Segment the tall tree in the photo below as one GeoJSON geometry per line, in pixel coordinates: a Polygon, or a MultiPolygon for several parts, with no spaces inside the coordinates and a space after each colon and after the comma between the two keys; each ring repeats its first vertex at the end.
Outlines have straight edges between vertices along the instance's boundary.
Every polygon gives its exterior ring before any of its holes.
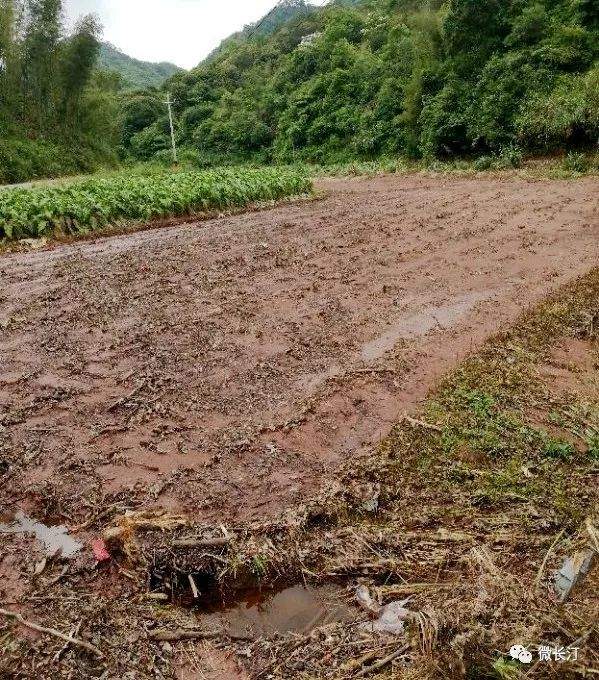
{"type": "Polygon", "coordinates": [[[85,88],[90,82],[99,52],[100,45],[99,40],[101,29],[99,22],[93,15],[88,15],[79,21],[74,32],[65,43],[61,58],[61,112],[67,125],[77,124],[77,115],[85,88]]]}
{"type": "Polygon", "coordinates": [[[18,58],[18,48],[16,40],[18,13],[14,0],[0,0],[0,115],[6,118],[14,112],[18,91],[18,76],[16,66],[18,58]]]}
{"type": "Polygon", "coordinates": [[[47,132],[52,120],[54,111],[53,100],[55,92],[59,46],[62,31],[61,20],[62,0],[26,0],[25,10],[26,24],[23,45],[23,75],[25,94],[29,104],[26,115],[36,132],[47,132]]]}
{"type": "Polygon", "coordinates": [[[0,73],[5,73],[7,62],[11,54],[14,43],[15,17],[16,9],[13,0],[0,0],[0,73]]]}

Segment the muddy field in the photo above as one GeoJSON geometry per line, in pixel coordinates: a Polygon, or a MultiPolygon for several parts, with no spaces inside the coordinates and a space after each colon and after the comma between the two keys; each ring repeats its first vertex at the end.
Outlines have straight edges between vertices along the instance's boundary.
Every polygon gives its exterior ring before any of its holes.
{"type": "MultiPolygon", "coordinates": [[[[187,598],[195,596],[185,574],[197,573],[206,555],[173,550],[172,536],[152,533],[143,546],[147,564],[93,555],[90,542],[128,510],[165,509],[169,532],[182,529],[177,512],[212,536],[233,531],[239,559],[224,545],[208,562],[238,559],[240,565],[266,554],[264,575],[277,565],[293,571],[309,555],[304,576],[353,575],[357,559],[362,576],[405,592],[407,580],[419,586],[472,568],[471,544],[494,546],[496,528],[509,521],[523,530],[502,538],[501,567],[525,580],[533,577],[565,520],[573,533],[562,553],[577,545],[578,514],[592,507],[592,494],[580,496],[569,487],[593,489],[588,469],[563,466],[564,490],[552,510],[548,499],[512,506],[488,501],[486,506],[471,505],[487,473],[477,471],[473,490],[458,475],[447,488],[446,460],[408,482],[427,437],[392,443],[397,468],[387,481],[377,445],[404,413],[420,410],[427,394],[443,374],[534,302],[598,264],[597,179],[563,182],[390,176],[381,178],[321,181],[321,198],[258,212],[0,257],[0,273],[0,605],[77,634],[109,650],[114,677],[144,661],[138,677],[154,677],[154,663],[164,670],[173,661],[180,677],[247,677],[208,642],[187,645],[175,656],[142,633],[131,641],[129,630],[156,626],[156,617],[179,617],[178,610],[158,613],[142,599],[148,589],[160,595],[165,587],[157,566],[183,573],[187,598]],[[275,527],[301,525],[301,503],[340,477],[358,503],[386,483],[388,535],[358,523],[306,538],[302,549],[277,529],[254,544],[248,520],[272,520],[275,527]],[[376,470],[375,484],[367,483],[369,466],[376,470]],[[521,560],[524,542],[537,532],[521,560]]],[[[259,637],[249,666],[280,669],[274,677],[295,677],[293,655],[300,655],[315,678],[328,644],[341,665],[361,650],[374,658],[369,638],[356,645],[344,605],[333,615],[322,614],[322,601],[293,587],[275,596],[265,610],[254,595],[231,614],[230,626],[259,637]],[[313,647],[313,639],[281,638],[280,646],[269,647],[272,630],[308,631],[324,622],[342,632],[313,647]]],[[[553,411],[560,400],[573,409],[570,392],[580,392],[577,419],[593,425],[597,367],[589,340],[562,343],[534,369],[543,385],[525,416],[552,433],[553,411]]],[[[47,647],[48,638],[22,627],[17,639],[0,627],[0,645],[11,677],[50,677],[63,654],[83,678],[96,674],[91,653],[47,647]]],[[[481,367],[481,383],[495,370],[514,370],[530,355],[511,344],[481,367]]],[[[455,465],[484,467],[483,458],[470,457],[472,428],[460,425],[455,465]]],[[[460,580],[466,590],[435,602],[436,612],[450,612],[478,594],[460,580]]],[[[593,301],[581,306],[586,337],[596,337],[593,301]]],[[[513,620],[486,642],[505,645],[513,620]]],[[[502,421],[502,438],[528,437],[520,427],[509,436],[502,421]]],[[[414,603],[425,611],[433,602],[429,593],[414,603]]],[[[555,433],[583,432],[571,424],[555,433]]],[[[547,479],[556,479],[557,469],[546,468],[547,479]]],[[[557,554],[546,568],[559,566],[557,554]]]]}
{"type": "Polygon", "coordinates": [[[0,502],[5,513],[17,508],[78,525],[114,503],[124,507],[159,506],[211,520],[239,520],[276,512],[318,487],[340,461],[367,453],[403,412],[415,406],[438,376],[533,301],[598,262],[597,181],[541,182],[393,177],[322,181],[325,198],[260,212],[2,257],[0,261],[0,408],[5,476],[0,502]]]}

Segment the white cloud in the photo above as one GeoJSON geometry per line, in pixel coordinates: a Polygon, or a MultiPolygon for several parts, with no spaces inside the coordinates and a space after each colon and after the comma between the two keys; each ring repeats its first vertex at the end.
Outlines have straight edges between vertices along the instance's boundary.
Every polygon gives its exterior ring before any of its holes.
{"type": "Polygon", "coordinates": [[[79,15],[93,12],[98,15],[104,27],[104,38],[132,57],[150,61],[169,61],[185,68],[190,68],[196,65],[223,39],[246,24],[256,21],[272,8],[277,0],[65,0],[66,15],[71,25],[79,15]]]}

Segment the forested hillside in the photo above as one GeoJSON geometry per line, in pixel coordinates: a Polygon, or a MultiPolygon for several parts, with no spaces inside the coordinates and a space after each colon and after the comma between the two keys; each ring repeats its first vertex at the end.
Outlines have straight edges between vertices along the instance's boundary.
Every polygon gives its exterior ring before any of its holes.
{"type": "Polygon", "coordinates": [[[61,22],[62,0],[0,0],[0,182],[18,181],[90,170],[100,163],[116,161],[116,151],[120,132],[118,103],[114,95],[119,86],[118,80],[110,75],[96,71],[100,29],[93,17],[82,18],[72,33],[68,36],[61,22]]]}
{"type": "Polygon", "coordinates": [[[100,28],[91,17],[83,18],[70,35],[61,23],[63,0],[0,0],[0,183],[82,172],[119,161],[169,159],[170,136],[166,110],[156,86],[170,90],[175,100],[176,135],[184,157],[199,165],[245,161],[276,162],[311,161],[325,163],[393,155],[430,158],[487,157],[494,155],[518,160],[523,154],[597,148],[599,132],[599,10],[595,0],[337,0],[320,9],[303,0],[284,0],[261,20],[226,39],[212,55],[191,72],[179,72],[170,64],[147,65],[99,43],[100,28]]]}
{"type": "Polygon", "coordinates": [[[273,34],[282,26],[288,22],[299,17],[305,17],[316,9],[304,0],[283,0],[268,13],[267,15],[257,22],[246,26],[241,30],[234,33],[223,41],[206,59],[207,62],[215,58],[222,50],[226,48],[229,44],[249,39],[253,37],[267,37],[273,34]]]}
{"type": "Polygon", "coordinates": [[[125,54],[109,43],[101,43],[98,60],[98,68],[116,72],[122,77],[123,87],[130,89],[141,89],[151,87],[159,87],[172,75],[183,70],[175,65],[167,62],[154,63],[137,60],[125,54]]]}
{"type": "MultiPolygon", "coordinates": [[[[390,0],[368,0],[356,3],[335,3],[322,10],[298,13],[269,35],[240,36],[227,42],[215,56],[188,73],[177,76],[168,84],[175,99],[179,141],[200,161],[251,159],[280,161],[311,160],[320,162],[390,154],[436,157],[498,153],[511,154],[591,147],[597,144],[599,121],[599,6],[592,0],[390,0]]],[[[124,147],[135,158],[150,158],[168,146],[168,128],[164,112],[139,96],[127,105],[124,147]]]]}

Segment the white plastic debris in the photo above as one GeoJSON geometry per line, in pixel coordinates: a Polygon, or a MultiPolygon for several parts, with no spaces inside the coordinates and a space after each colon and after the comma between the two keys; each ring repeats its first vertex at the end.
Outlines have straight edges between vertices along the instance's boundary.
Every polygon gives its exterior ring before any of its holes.
{"type": "Polygon", "coordinates": [[[381,612],[382,606],[377,602],[373,599],[367,586],[363,585],[359,585],[356,590],[356,598],[358,602],[364,609],[377,615],[381,612]]]}
{"type": "Polygon", "coordinates": [[[587,574],[591,567],[595,554],[594,550],[586,550],[575,553],[573,557],[567,557],[561,569],[556,573],[554,586],[557,594],[561,602],[565,601],[578,581],[587,574]]]}
{"type": "Polygon", "coordinates": [[[379,502],[381,490],[381,485],[377,483],[373,485],[368,485],[369,487],[367,496],[363,502],[361,507],[365,511],[371,513],[377,513],[379,506],[379,502]]]}
{"type": "Polygon", "coordinates": [[[366,586],[362,585],[356,589],[356,597],[360,605],[368,611],[377,616],[377,620],[361,623],[359,628],[364,631],[373,632],[395,634],[400,634],[404,632],[404,622],[411,616],[412,612],[405,607],[411,598],[408,598],[402,601],[395,601],[383,606],[377,603],[371,595],[369,590],[366,586]]]}

